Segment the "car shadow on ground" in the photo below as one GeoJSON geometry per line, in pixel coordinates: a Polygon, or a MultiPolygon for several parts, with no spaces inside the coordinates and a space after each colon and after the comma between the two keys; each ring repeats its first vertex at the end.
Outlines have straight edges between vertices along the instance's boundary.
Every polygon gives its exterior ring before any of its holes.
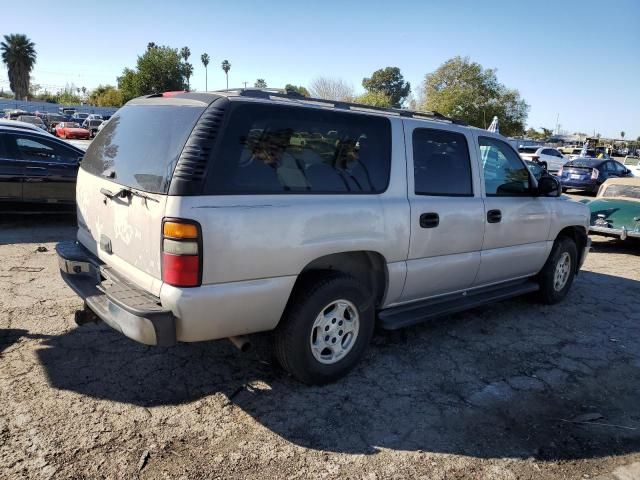
{"type": "Polygon", "coordinates": [[[243,356],[226,341],[185,344],[169,349],[140,346],[102,325],[86,326],[49,339],[37,353],[53,388],[75,391],[91,397],[143,406],[178,405],[220,392],[228,396],[231,402],[277,435],[300,446],[325,451],[371,454],[383,449],[450,453],[485,458],[530,458],[557,460],[599,457],[640,451],[640,328],[636,313],[640,310],[640,281],[583,271],[568,298],[561,305],[541,306],[523,298],[488,306],[397,332],[378,332],[364,361],[348,377],[325,387],[307,387],[296,382],[271,364],[265,337],[260,337],[254,350],[243,356]]]}
{"type": "Polygon", "coordinates": [[[54,242],[74,238],[77,228],[75,208],[67,206],[49,211],[45,211],[29,209],[23,207],[14,209],[3,206],[0,210],[0,245],[23,243],[39,243],[54,242]]]}

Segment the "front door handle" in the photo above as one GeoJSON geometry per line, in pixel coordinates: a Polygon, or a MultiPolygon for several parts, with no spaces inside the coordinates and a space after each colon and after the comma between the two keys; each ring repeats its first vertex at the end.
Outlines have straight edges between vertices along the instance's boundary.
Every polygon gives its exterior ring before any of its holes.
{"type": "Polygon", "coordinates": [[[420,215],[420,226],[423,228],[436,228],[439,224],[439,215],[433,211],[428,213],[424,213],[420,215]]]}
{"type": "Polygon", "coordinates": [[[489,210],[487,213],[487,222],[490,223],[497,223],[501,222],[502,216],[501,211],[497,209],[493,209],[495,210],[489,210]]]}

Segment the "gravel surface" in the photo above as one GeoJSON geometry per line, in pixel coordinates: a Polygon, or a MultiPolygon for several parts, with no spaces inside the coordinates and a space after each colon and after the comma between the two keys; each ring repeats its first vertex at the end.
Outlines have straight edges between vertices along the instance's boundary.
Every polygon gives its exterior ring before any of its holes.
{"type": "Polygon", "coordinates": [[[567,300],[557,306],[541,306],[526,298],[503,302],[393,333],[378,332],[362,364],[346,378],[325,388],[299,385],[272,364],[266,336],[256,337],[254,350],[242,355],[226,341],[179,345],[170,349],[145,347],[123,337],[103,324],[75,327],[72,314],[82,304],[59,277],[54,249],[55,241],[74,237],[74,217],[4,217],[0,222],[0,478],[191,478],[340,478],[509,479],[548,478],[640,478],[640,245],[595,238],[593,249],[567,300]]]}

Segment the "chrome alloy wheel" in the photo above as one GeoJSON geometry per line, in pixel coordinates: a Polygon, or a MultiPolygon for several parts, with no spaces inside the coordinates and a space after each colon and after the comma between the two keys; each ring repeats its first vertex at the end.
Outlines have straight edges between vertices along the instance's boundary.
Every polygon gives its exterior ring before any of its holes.
{"type": "Polygon", "coordinates": [[[341,299],[333,302],[326,306],[315,319],[310,336],[310,343],[312,354],[317,361],[323,364],[335,364],[346,356],[351,350],[356,342],[359,330],[359,314],[354,304],[347,300],[341,299]]]}
{"type": "Polygon", "coordinates": [[[555,291],[561,291],[565,286],[569,278],[571,269],[571,258],[568,252],[563,252],[558,261],[555,268],[553,285],[555,291]]]}

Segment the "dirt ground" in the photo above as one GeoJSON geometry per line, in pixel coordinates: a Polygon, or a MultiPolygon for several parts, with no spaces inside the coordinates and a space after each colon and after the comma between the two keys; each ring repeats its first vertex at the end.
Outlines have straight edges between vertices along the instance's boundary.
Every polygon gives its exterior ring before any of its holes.
{"type": "Polygon", "coordinates": [[[72,314],[82,304],[58,276],[54,242],[74,237],[74,217],[4,216],[0,221],[0,478],[145,478],[375,479],[390,478],[459,479],[600,478],[640,478],[640,245],[598,238],[567,300],[558,306],[541,306],[526,298],[503,302],[394,333],[378,332],[362,364],[348,377],[327,387],[306,387],[295,382],[272,364],[266,337],[257,337],[254,350],[242,355],[226,341],[179,345],[173,348],[150,348],[134,343],[103,324],[75,327],[72,314]]]}

